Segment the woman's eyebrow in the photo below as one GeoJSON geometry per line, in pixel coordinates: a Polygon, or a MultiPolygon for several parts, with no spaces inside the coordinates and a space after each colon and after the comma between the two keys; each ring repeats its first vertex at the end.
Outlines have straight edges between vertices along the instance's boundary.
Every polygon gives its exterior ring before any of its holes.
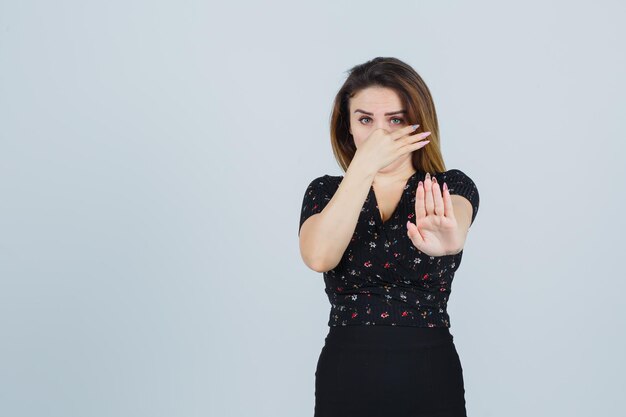
{"type": "MultiPolygon", "coordinates": [[[[400,111],[389,112],[384,114],[385,116],[398,114],[402,114],[406,113],[406,110],[398,110],[400,111]]],[[[365,111],[360,109],[356,109],[354,113],[360,112],[369,115],[373,115],[373,113],[365,111]]]]}

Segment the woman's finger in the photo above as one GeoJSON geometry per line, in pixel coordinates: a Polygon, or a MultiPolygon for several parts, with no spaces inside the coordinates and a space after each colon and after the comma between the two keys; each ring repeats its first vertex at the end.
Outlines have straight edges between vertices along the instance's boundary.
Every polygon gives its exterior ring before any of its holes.
{"type": "Polygon", "coordinates": [[[444,182],[443,186],[443,190],[444,212],[444,216],[453,220],[456,220],[454,214],[453,205],[450,193],[446,183],[444,182]]]}
{"type": "Polygon", "coordinates": [[[405,136],[416,130],[419,125],[409,125],[402,128],[396,130],[390,133],[389,136],[394,140],[396,140],[405,136]]]}
{"type": "Polygon", "coordinates": [[[432,191],[432,184],[431,177],[429,173],[427,173],[424,183],[425,201],[425,206],[426,216],[434,214],[434,201],[432,191]]]}
{"type": "MultiPolygon", "coordinates": [[[[397,151],[398,157],[414,151],[419,149],[427,145],[430,141],[424,141],[420,139],[419,141],[415,142],[409,142],[405,145],[401,146],[397,151]]],[[[413,136],[411,136],[408,138],[410,141],[413,136]]],[[[421,135],[413,135],[418,137],[421,135]]]]}
{"type": "Polygon", "coordinates": [[[418,149],[430,141],[423,141],[426,137],[430,135],[430,132],[425,132],[419,134],[407,136],[403,137],[402,140],[398,140],[397,143],[401,146],[397,149],[404,154],[404,153],[418,149]]]}
{"type": "Polygon", "coordinates": [[[425,217],[426,215],[424,199],[425,193],[423,183],[422,181],[419,181],[418,186],[416,192],[415,204],[415,208],[416,218],[419,219],[425,217]]]}
{"type": "Polygon", "coordinates": [[[418,248],[419,249],[423,247],[424,241],[424,240],[419,231],[418,227],[409,220],[406,225],[407,227],[407,234],[414,246],[418,248]]]}
{"type": "Polygon", "coordinates": [[[444,216],[444,204],[441,191],[440,186],[435,177],[433,175],[433,191],[434,209],[434,213],[439,216],[444,216]]]}
{"type": "Polygon", "coordinates": [[[410,145],[416,142],[421,141],[427,137],[432,133],[430,132],[423,132],[418,134],[406,136],[405,139],[405,143],[406,145],[410,145]]]}

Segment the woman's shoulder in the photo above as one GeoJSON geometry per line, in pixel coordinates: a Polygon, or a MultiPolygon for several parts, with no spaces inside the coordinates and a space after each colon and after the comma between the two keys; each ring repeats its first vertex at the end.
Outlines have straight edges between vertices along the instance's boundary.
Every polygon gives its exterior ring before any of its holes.
{"type": "Polygon", "coordinates": [[[473,179],[465,171],[458,168],[452,168],[440,173],[436,173],[435,176],[439,179],[443,180],[447,180],[450,182],[465,183],[475,185],[473,179]]]}
{"type": "Polygon", "coordinates": [[[341,181],[343,180],[343,175],[334,175],[324,174],[315,178],[311,181],[310,185],[315,185],[334,186],[338,186],[341,181]]]}
{"type": "Polygon", "coordinates": [[[451,168],[439,174],[440,175],[445,174],[455,176],[453,175],[467,176],[465,172],[459,168],[451,168]]]}

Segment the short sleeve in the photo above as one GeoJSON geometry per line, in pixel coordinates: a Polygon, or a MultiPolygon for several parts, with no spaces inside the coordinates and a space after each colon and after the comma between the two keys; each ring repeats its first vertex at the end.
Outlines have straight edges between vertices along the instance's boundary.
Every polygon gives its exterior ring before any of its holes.
{"type": "Polygon", "coordinates": [[[444,181],[447,185],[451,195],[459,195],[464,197],[469,200],[473,208],[470,226],[473,222],[477,214],[479,206],[479,195],[478,190],[473,180],[463,172],[457,169],[452,169],[435,176],[442,186],[444,181]]]}
{"type": "Polygon", "coordinates": [[[333,193],[330,192],[331,186],[331,179],[329,175],[324,175],[313,180],[308,186],[304,194],[301,210],[298,233],[299,236],[302,225],[309,217],[322,211],[330,200],[331,200],[333,193]]]}

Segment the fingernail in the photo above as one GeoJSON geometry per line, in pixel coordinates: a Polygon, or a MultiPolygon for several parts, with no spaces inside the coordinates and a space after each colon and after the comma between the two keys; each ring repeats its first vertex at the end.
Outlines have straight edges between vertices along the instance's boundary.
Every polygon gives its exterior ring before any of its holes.
{"type": "Polygon", "coordinates": [[[415,124],[414,126],[413,124],[413,129],[416,130],[419,126],[419,124],[415,124]]]}
{"type": "Polygon", "coordinates": [[[422,133],[421,134],[422,138],[424,138],[430,135],[432,133],[430,132],[424,132],[422,133]]]}

